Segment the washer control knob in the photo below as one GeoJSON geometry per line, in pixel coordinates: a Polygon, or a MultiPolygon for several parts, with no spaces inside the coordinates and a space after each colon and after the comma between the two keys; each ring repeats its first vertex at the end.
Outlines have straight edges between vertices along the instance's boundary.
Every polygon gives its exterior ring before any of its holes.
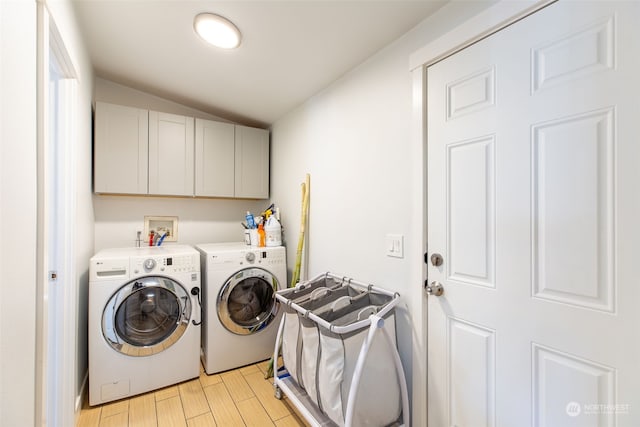
{"type": "Polygon", "coordinates": [[[246,262],[253,263],[255,260],[255,254],[252,252],[248,252],[245,257],[245,259],[248,261],[246,262]]]}
{"type": "Polygon", "coordinates": [[[145,260],[143,265],[145,270],[149,271],[156,267],[156,261],[152,259],[149,259],[145,260]]]}

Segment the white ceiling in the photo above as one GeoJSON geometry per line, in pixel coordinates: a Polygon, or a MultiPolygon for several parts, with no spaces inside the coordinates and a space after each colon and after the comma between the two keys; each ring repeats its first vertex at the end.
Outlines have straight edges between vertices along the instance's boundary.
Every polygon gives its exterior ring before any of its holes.
{"type": "Polygon", "coordinates": [[[223,1],[154,0],[75,0],[74,4],[83,37],[97,76],[160,96],[224,118],[252,125],[269,125],[376,52],[412,28],[443,5],[445,1],[425,0],[355,0],[223,1]],[[222,15],[234,22],[242,32],[243,40],[239,49],[227,51],[206,45],[193,31],[193,20],[196,14],[206,11],[222,15]]]}

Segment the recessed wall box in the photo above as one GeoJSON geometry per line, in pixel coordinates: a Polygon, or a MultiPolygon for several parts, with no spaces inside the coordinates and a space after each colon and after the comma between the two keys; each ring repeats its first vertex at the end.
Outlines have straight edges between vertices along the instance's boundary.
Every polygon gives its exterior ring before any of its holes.
{"type": "Polygon", "coordinates": [[[145,216],[144,219],[145,224],[144,227],[144,231],[143,242],[145,235],[148,240],[151,231],[162,236],[166,231],[167,235],[164,240],[165,241],[177,242],[178,220],[178,216],[145,216]]]}

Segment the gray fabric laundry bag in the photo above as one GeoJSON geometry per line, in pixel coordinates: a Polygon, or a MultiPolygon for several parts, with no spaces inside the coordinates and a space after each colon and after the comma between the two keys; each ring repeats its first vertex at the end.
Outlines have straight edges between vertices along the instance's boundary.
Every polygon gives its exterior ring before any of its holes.
{"type": "MultiPolygon", "coordinates": [[[[321,350],[320,347],[320,332],[317,323],[298,313],[300,328],[299,332],[301,339],[301,350],[298,371],[307,394],[317,406],[319,402],[319,394],[317,386],[318,382],[317,375],[318,373],[317,368],[321,350]]],[[[315,293],[315,297],[299,304],[303,308],[317,315],[337,310],[351,304],[353,300],[363,295],[363,291],[347,286],[342,286],[334,289],[318,289],[315,293]]]]}
{"type": "MultiPolygon", "coordinates": [[[[301,388],[305,388],[300,366],[304,363],[303,360],[308,360],[311,354],[315,354],[312,349],[307,349],[307,355],[303,357],[303,344],[301,323],[298,312],[283,302],[283,319],[284,325],[282,339],[282,355],[284,364],[291,376],[301,388]]],[[[343,287],[343,281],[322,275],[309,281],[301,282],[293,288],[280,291],[277,293],[289,302],[295,303],[301,306],[307,306],[320,309],[324,304],[328,304],[332,298],[337,298],[344,295],[344,291],[336,293],[332,291],[343,287]]],[[[308,341],[310,346],[314,346],[313,341],[308,341]]],[[[311,357],[314,364],[316,356],[311,357]]]]}
{"type": "MultiPolygon", "coordinates": [[[[385,296],[368,293],[352,300],[352,304],[333,311],[329,311],[318,315],[333,326],[345,326],[360,322],[364,323],[361,329],[345,334],[335,333],[323,327],[318,327],[319,335],[319,348],[316,372],[318,400],[318,407],[339,426],[344,426],[349,395],[356,364],[364,341],[369,331],[369,316],[378,312],[390,299],[385,296]]],[[[368,351],[356,399],[353,426],[385,426],[396,422],[400,417],[402,410],[400,383],[394,367],[393,351],[379,331],[374,338],[368,351]]],[[[384,319],[384,328],[396,342],[395,324],[395,314],[392,310],[384,319]]]]}
{"type": "MultiPolygon", "coordinates": [[[[320,334],[318,326],[315,322],[298,313],[300,325],[301,348],[298,371],[305,389],[312,401],[317,405],[319,401],[317,385],[317,366],[320,353],[320,334]]],[[[353,299],[362,294],[363,292],[348,286],[342,286],[334,289],[323,288],[316,291],[314,297],[300,304],[301,307],[317,315],[345,306],[350,304],[353,299]]]]}

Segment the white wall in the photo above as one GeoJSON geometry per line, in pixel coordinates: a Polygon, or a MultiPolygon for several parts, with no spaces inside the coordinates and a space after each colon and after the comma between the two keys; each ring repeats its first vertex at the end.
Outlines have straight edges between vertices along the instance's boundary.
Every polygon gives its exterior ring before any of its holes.
{"type": "MultiPolygon", "coordinates": [[[[17,1],[0,1],[0,74],[1,124],[0,185],[1,189],[0,218],[4,222],[0,256],[0,271],[2,278],[0,293],[0,425],[9,427],[35,425],[36,395],[40,392],[36,387],[36,300],[43,297],[36,292],[37,192],[37,165],[36,44],[37,26],[36,1],[17,1]]],[[[76,217],[76,244],[77,276],[71,284],[79,296],[86,295],[88,271],[88,255],[93,249],[93,217],[88,184],[91,164],[90,103],[92,88],[92,71],[76,29],[69,2],[49,2],[50,10],[73,61],[79,77],[78,108],[80,115],[76,130],[77,186],[73,191],[77,194],[76,217]]],[[[87,370],[86,355],[86,301],[70,301],[80,313],[76,327],[78,332],[77,376],[76,395],[80,393],[81,378],[87,370]]]]}
{"type": "MultiPolygon", "coordinates": [[[[473,2],[457,2],[447,5],[407,34],[275,123],[272,128],[271,178],[272,198],[287,212],[294,213],[283,217],[287,240],[294,249],[299,226],[300,185],[306,172],[311,174],[310,218],[308,231],[309,277],[327,270],[399,292],[404,300],[399,311],[398,340],[402,360],[409,378],[409,389],[415,396],[412,425],[426,425],[424,406],[426,393],[426,348],[424,342],[424,324],[416,325],[412,319],[422,319],[424,307],[423,284],[410,272],[423,269],[424,219],[418,215],[414,199],[424,197],[425,185],[419,177],[423,176],[423,162],[415,157],[423,157],[423,147],[412,146],[411,132],[412,104],[412,77],[409,71],[409,55],[487,7],[489,3],[473,2]],[[390,258],[385,255],[385,237],[387,233],[404,235],[404,259],[390,258]]],[[[289,249],[287,257],[290,268],[294,265],[294,250],[289,249]]]]}
{"type": "Polygon", "coordinates": [[[268,205],[267,201],[216,199],[201,199],[94,195],[95,223],[95,252],[105,248],[131,247],[136,244],[136,231],[144,231],[144,216],[178,216],[178,243],[189,244],[225,242],[238,242],[244,240],[243,230],[240,224],[244,220],[247,209],[254,213],[263,211],[268,205]]]}
{"type": "Polygon", "coordinates": [[[154,95],[98,77],[95,80],[95,100],[139,108],[148,109],[175,114],[179,114],[189,116],[205,119],[229,122],[228,120],[154,95]]]}
{"type": "MultiPolygon", "coordinates": [[[[95,251],[115,247],[130,247],[135,245],[136,232],[144,230],[144,216],[178,216],[178,243],[190,244],[240,241],[244,241],[243,230],[240,224],[244,219],[247,209],[254,213],[263,211],[268,205],[267,201],[223,199],[152,197],[93,195],[95,215],[95,251]]],[[[97,78],[95,86],[95,100],[171,113],[221,121],[225,120],[171,101],[103,79],[97,78]]]]}
{"type": "Polygon", "coordinates": [[[2,237],[0,241],[0,364],[0,425],[8,427],[34,425],[35,401],[35,355],[36,289],[36,53],[36,5],[34,1],[3,1],[0,5],[0,220],[2,224],[2,237]]]}

